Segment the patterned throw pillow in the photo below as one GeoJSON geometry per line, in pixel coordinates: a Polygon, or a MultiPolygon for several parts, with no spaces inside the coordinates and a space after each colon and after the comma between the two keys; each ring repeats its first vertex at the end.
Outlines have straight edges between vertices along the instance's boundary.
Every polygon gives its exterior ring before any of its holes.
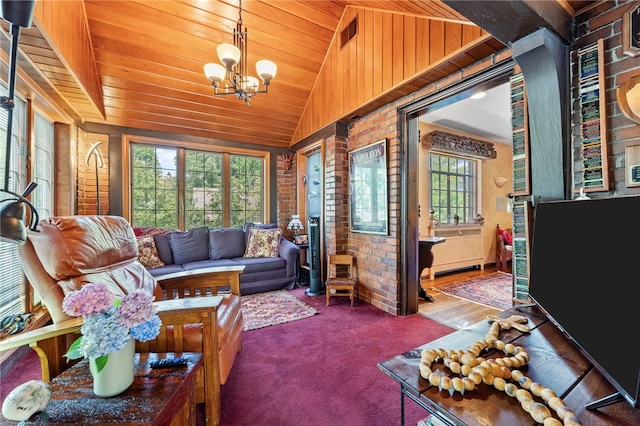
{"type": "Polygon", "coordinates": [[[148,235],[141,237],[137,238],[137,243],[139,251],[139,256],[138,258],[141,264],[147,268],[157,268],[165,265],[165,263],[160,260],[153,235],[148,235]]]}
{"type": "Polygon", "coordinates": [[[271,257],[279,257],[279,252],[280,239],[282,232],[282,230],[278,228],[272,229],[250,228],[249,233],[249,239],[244,256],[246,258],[271,257]]]}

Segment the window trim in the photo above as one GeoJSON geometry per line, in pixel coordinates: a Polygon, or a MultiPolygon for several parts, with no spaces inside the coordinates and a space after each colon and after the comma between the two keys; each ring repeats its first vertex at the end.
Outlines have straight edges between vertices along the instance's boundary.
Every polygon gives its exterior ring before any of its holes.
{"type": "MultiPolygon", "coordinates": [[[[264,160],[263,192],[264,206],[263,204],[265,222],[271,222],[270,211],[271,202],[269,189],[271,186],[270,178],[271,156],[271,152],[251,149],[229,147],[192,142],[184,142],[177,140],[164,139],[125,134],[122,134],[122,157],[122,216],[131,223],[132,216],[131,191],[132,178],[131,173],[131,148],[132,144],[144,144],[174,148],[181,150],[199,150],[226,154],[247,155],[260,157],[264,160]]],[[[179,151],[181,155],[185,151],[179,151]]],[[[225,169],[225,173],[230,172],[225,169]]]]}
{"type": "MultiPolygon", "coordinates": [[[[474,209],[479,212],[482,210],[482,198],[480,194],[482,186],[482,169],[483,161],[482,159],[463,155],[458,155],[446,152],[433,151],[429,150],[426,157],[427,163],[427,181],[429,185],[429,196],[428,194],[429,209],[433,208],[433,191],[432,182],[434,173],[439,173],[433,171],[430,166],[431,158],[432,155],[445,156],[451,158],[457,158],[474,163],[475,164],[473,178],[472,200],[471,201],[474,205],[470,206],[469,220],[472,220],[474,215],[474,209]]],[[[451,226],[455,226],[453,222],[440,220],[440,226],[444,227],[451,226]]],[[[460,225],[469,224],[473,224],[469,221],[465,222],[463,220],[460,225]]],[[[452,175],[449,173],[442,173],[450,176],[452,175]]]]}

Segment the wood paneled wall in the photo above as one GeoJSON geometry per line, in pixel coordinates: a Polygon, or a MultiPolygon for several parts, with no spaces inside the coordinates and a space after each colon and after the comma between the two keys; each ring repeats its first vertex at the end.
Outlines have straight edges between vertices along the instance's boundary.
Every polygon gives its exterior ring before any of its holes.
{"type": "MultiPolygon", "coordinates": [[[[67,70],[52,70],[48,77],[61,91],[68,90],[63,96],[73,99],[82,99],[83,94],[73,92],[79,88],[93,101],[93,105],[86,105],[87,111],[79,111],[83,117],[92,117],[98,114],[104,119],[104,104],[102,92],[86,22],[86,17],[83,1],[67,1],[41,0],[36,3],[34,16],[38,24],[50,38],[47,41],[60,58],[64,58],[68,69],[73,70],[72,78],[78,86],[61,84],[54,79],[66,78],[67,70]]],[[[46,55],[46,48],[41,52],[46,55]]]]}
{"type": "Polygon", "coordinates": [[[301,140],[320,128],[349,116],[365,104],[380,97],[428,70],[431,66],[444,60],[449,55],[487,34],[476,25],[447,22],[368,9],[347,7],[328,53],[293,140],[301,140]],[[345,46],[341,48],[340,34],[357,16],[358,22],[358,32],[345,46]]]}

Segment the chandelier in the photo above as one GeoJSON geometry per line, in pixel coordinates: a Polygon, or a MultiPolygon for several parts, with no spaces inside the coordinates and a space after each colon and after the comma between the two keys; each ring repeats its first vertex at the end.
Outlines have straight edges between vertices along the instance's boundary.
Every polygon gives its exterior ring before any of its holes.
{"type": "Polygon", "coordinates": [[[256,64],[256,69],[265,87],[260,91],[258,78],[248,75],[247,47],[248,41],[247,28],[242,29],[242,0],[239,0],[239,17],[236,27],[233,33],[234,44],[224,43],[218,45],[217,50],[218,57],[222,65],[217,63],[206,63],[203,71],[214,87],[214,95],[219,96],[235,95],[238,99],[243,100],[250,105],[251,98],[257,93],[267,93],[271,79],[275,77],[277,70],[276,64],[268,60],[259,60],[256,64]],[[226,81],[223,88],[221,85],[222,81],[226,81]]]}

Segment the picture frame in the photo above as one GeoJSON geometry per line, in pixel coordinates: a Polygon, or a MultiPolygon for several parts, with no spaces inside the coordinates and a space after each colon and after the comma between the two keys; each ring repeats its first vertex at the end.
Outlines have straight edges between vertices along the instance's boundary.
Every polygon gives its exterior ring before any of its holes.
{"type": "Polygon", "coordinates": [[[640,187],[640,144],[636,144],[634,145],[630,145],[625,147],[625,154],[626,176],[626,187],[640,187]]]}
{"type": "Polygon", "coordinates": [[[308,234],[298,234],[294,236],[294,244],[299,245],[303,245],[308,244],[308,234]]]}
{"type": "Polygon", "coordinates": [[[388,235],[388,180],[387,157],[387,138],[372,143],[364,147],[349,152],[349,190],[350,212],[349,218],[351,231],[357,232],[388,235]]]}

